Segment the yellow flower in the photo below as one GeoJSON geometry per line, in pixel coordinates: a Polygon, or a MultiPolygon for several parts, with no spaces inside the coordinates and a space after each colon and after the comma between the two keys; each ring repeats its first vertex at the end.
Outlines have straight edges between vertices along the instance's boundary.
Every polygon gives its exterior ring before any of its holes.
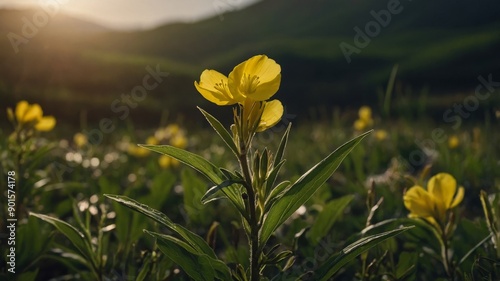
{"type": "Polygon", "coordinates": [[[146,139],[146,144],[151,145],[157,145],[159,142],[157,138],[153,136],[151,136],[146,139]]]}
{"type": "Polygon", "coordinates": [[[172,164],[172,158],[169,156],[165,155],[161,155],[158,159],[158,163],[161,168],[165,169],[169,168],[172,164]]]}
{"type": "Polygon", "coordinates": [[[355,130],[360,131],[366,128],[367,126],[366,122],[360,119],[358,119],[354,122],[353,126],[355,130]]]}
{"type": "Polygon", "coordinates": [[[175,136],[170,140],[170,144],[175,147],[183,149],[187,147],[187,142],[188,142],[187,138],[183,135],[181,134],[179,134],[175,136]]]}
{"type": "Polygon", "coordinates": [[[27,101],[24,100],[17,103],[15,110],[15,116],[19,124],[23,125],[27,124],[31,124],[36,130],[41,131],[49,131],[53,129],[56,123],[55,117],[51,116],[43,116],[42,108],[38,104],[34,104],[30,105],[27,101]]]}
{"type": "Polygon", "coordinates": [[[362,106],[359,110],[358,112],[359,118],[367,123],[372,122],[372,112],[370,107],[366,106],[362,106]]]}
{"type": "Polygon", "coordinates": [[[257,128],[258,132],[264,131],[278,123],[282,116],[284,111],[281,102],[277,100],[266,101],[276,93],[279,88],[281,80],[281,67],[273,60],[264,55],[257,55],[240,64],[235,67],[228,77],[214,70],[206,70],[202,72],[199,83],[195,81],[195,87],[206,99],[218,105],[229,105],[238,104],[242,105],[244,118],[251,124],[257,124],[258,118],[260,118],[257,128]],[[262,114],[258,117],[257,113],[262,114]]]}
{"type": "Polygon", "coordinates": [[[281,80],[281,67],[273,60],[264,55],[257,55],[238,65],[237,65],[229,75],[229,80],[228,87],[235,98],[240,103],[248,98],[254,101],[264,101],[269,99],[276,93],[279,88],[281,80]]]}
{"type": "Polygon", "coordinates": [[[42,118],[43,113],[41,108],[40,105],[36,104],[31,105],[30,106],[28,102],[23,100],[24,101],[21,101],[17,104],[15,112],[16,118],[20,123],[28,123],[32,121],[37,121],[42,118]]]}
{"type": "Polygon", "coordinates": [[[405,207],[410,211],[409,217],[418,217],[426,219],[432,223],[439,222],[442,226],[446,218],[446,212],[459,204],[463,200],[464,194],[464,187],[459,187],[457,192],[457,183],[454,177],[446,173],[440,173],[430,178],[427,184],[427,190],[417,185],[410,188],[405,194],[403,198],[405,207]]]}
{"type": "Polygon", "coordinates": [[[180,132],[180,128],[178,124],[170,124],[165,128],[165,132],[168,137],[178,134],[180,132]]]}
{"type": "Polygon", "coordinates": [[[127,151],[130,155],[137,157],[144,157],[148,155],[149,155],[150,151],[144,148],[140,147],[135,144],[129,144],[127,151]]]}
{"type": "Polygon", "coordinates": [[[73,140],[77,147],[81,147],[80,148],[84,146],[88,143],[88,139],[86,135],[82,133],[76,133],[73,138],[73,140]]]}
{"type": "Polygon", "coordinates": [[[454,149],[458,147],[460,143],[459,138],[455,135],[453,135],[449,137],[448,142],[448,146],[450,149],[454,149]]]}
{"type": "Polygon", "coordinates": [[[387,131],[380,129],[381,130],[376,130],[375,133],[375,137],[378,141],[382,141],[386,139],[388,135],[387,131]]]}

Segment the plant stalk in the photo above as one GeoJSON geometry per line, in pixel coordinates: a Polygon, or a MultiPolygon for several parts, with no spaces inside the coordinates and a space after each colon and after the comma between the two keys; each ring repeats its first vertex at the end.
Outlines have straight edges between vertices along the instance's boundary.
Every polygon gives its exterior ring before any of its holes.
{"type": "Polygon", "coordinates": [[[253,189],[252,184],[252,178],[250,173],[250,169],[248,164],[247,155],[246,149],[242,149],[238,159],[245,179],[245,186],[248,196],[249,215],[250,233],[249,241],[250,251],[250,281],[260,281],[259,272],[260,267],[259,262],[259,258],[260,254],[259,247],[259,236],[258,238],[259,227],[256,209],[256,195],[253,189]]]}

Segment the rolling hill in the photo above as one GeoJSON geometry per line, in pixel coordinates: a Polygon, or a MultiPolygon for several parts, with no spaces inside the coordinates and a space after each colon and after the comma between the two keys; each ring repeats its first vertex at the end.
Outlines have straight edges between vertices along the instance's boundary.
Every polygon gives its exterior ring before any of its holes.
{"type": "Polygon", "coordinates": [[[160,111],[166,109],[174,113],[183,113],[189,118],[196,104],[207,105],[191,85],[203,69],[212,68],[228,73],[234,65],[255,54],[265,53],[279,62],[283,70],[282,86],[278,95],[296,113],[313,106],[356,105],[377,101],[376,89],[385,85],[393,64],[399,64],[398,82],[402,87],[429,88],[431,95],[441,96],[474,90],[478,75],[498,74],[500,62],[498,52],[500,45],[500,4],[496,1],[481,1],[472,3],[466,0],[434,2],[426,1],[339,0],[331,1],[270,0],[259,2],[247,8],[198,22],[171,24],[144,31],[117,32],[59,14],[55,16],[25,44],[21,44],[16,55],[6,35],[13,30],[20,30],[23,22],[18,19],[33,17],[34,10],[22,11],[0,10],[0,31],[4,34],[0,41],[0,97],[10,105],[23,96],[41,102],[71,122],[77,122],[79,110],[89,110],[95,121],[110,113],[110,104],[140,82],[147,66],[156,66],[170,73],[169,77],[155,89],[133,114],[144,120],[156,120],[160,111]],[[348,61],[340,46],[352,52],[348,61]]]}

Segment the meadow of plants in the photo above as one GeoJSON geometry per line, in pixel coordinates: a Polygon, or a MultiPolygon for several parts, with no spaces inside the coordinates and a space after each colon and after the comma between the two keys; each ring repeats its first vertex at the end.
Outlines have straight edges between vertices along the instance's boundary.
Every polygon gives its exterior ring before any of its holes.
{"type": "Polygon", "coordinates": [[[354,112],[340,109],[319,113],[317,118],[302,120],[274,97],[281,83],[280,63],[260,54],[239,64],[227,76],[214,70],[204,70],[194,86],[204,98],[219,106],[217,116],[226,115],[234,122],[221,122],[201,107],[198,118],[211,126],[189,128],[174,118],[163,118],[156,129],[119,128],[104,139],[89,135],[84,127],[71,138],[57,137],[59,121],[37,104],[21,100],[5,113],[13,127],[0,130],[1,186],[2,280],[384,280],[500,280],[500,135],[498,129],[500,115],[494,104],[482,109],[485,117],[477,117],[477,110],[451,115],[453,122],[435,121],[425,118],[425,102],[417,118],[409,112],[398,112],[396,99],[391,97],[394,74],[378,105],[363,106],[354,112]]]}

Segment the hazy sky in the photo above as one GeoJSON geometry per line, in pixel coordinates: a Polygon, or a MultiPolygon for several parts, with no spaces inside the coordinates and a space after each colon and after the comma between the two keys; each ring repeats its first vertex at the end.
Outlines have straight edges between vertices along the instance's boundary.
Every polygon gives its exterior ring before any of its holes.
{"type": "Polygon", "coordinates": [[[45,5],[57,3],[60,10],[83,19],[87,19],[108,27],[125,29],[134,28],[149,28],[166,22],[181,21],[191,21],[207,17],[213,15],[219,15],[231,10],[239,9],[259,0],[0,0],[0,7],[20,7],[33,6],[38,7],[45,5]]]}

